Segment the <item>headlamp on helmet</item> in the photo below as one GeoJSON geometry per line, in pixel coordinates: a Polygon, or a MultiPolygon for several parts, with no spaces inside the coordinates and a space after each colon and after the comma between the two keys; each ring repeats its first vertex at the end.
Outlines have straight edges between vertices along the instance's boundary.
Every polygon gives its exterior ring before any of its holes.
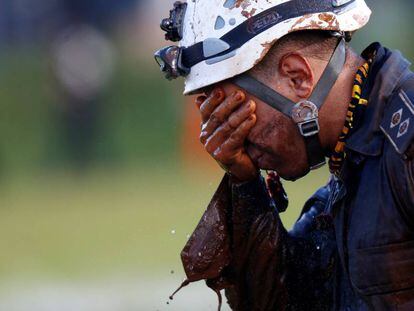
{"type": "Polygon", "coordinates": [[[161,29],[166,32],[165,37],[166,40],[176,42],[182,40],[183,34],[183,23],[187,7],[187,3],[183,3],[178,1],[174,3],[174,9],[170,10],[170,14],[169,18],[166,18],[162,20],[160,25],[161,29]]]}
{"type": "Polygon", "coordinates": [[[177,46],[168,46],[157,51],[154,55],[156,61],[160,67],[161,71],[165,74],[165,77],[169,80],[175,79],[181,76],[186,76],[190,71],[189,69],[182,65],[181,59],[182,57],[182,49],[177,46]]]}
{"type": "MultiPolygon", "coordinates": [[[[169,80],[175,79],[181,76],[186,76],[191,70],[182,65],[182,48],[178,46],[167,46],[155,52],[154,56],[156,61],[160,67],[161,71],[165,74],[165,77],[169,80]]],[[[187,7],[187,3],[183,3],[178,1],[174,3],[174,8],[170,12],[170,16],[162,20],[160,26],[162,30],[166,32],[165,37],[166,40],[176,42],[182,40],[183,34],[183,23],[187,7]]]]}

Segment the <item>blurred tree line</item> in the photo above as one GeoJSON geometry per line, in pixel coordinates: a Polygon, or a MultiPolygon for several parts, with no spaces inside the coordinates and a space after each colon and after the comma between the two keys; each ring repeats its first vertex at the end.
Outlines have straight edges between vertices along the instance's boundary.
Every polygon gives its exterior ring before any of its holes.
{"type": "MultiPolygon", "coordinates": [[[[115,1],[99,0],[44,0],[40,1],[22,0],[0,0],[0,117],[0,172],[71,166],[82,168],[95,165],[126,165],[133,164],[158,165],[177,157],[182,109],[182,81],[172,82],[164,81],[153,63],[149,61],[152,56],[134,58],[123,51],[121,41],[130,39],[119,34],[117,25],[127,19],[149,16],[151,12],[140,11],[143,0],[119,0],[115,1]],[[138,10],[139,15],[130,14],[132,10],[138,10]]],[[[411,42],[414,29],[411,14],[414,4],[411,0],[366,0],[373,10],[372,20],[367,28],[355,35],[353,45],[359,52],[372,41],[379,41],[391,48],[401,49],[408,59],[414,59],[414,47],[411,42]]],[[[152,20],[152,24],[145,25],[146,35],[136,44],[144,46],[158,26],[158,20],[152,20]]],[[[165,16],[171,7],[165,7],[165,16]]]]}

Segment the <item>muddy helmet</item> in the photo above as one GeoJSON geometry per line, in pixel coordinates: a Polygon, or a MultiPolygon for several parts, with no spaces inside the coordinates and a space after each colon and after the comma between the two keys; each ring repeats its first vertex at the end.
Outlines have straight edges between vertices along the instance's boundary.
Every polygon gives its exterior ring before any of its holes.
{"type": "Polygon", "coordinates": [[[185,76],[185,87],[184,94],[193,93],[202,88],[238,75],[249,70],[262,59],[277,40],[292,32],[303,30],[325,30],[349,33],[356,31],[366,25],[369,19],[371,12],[364,0],[188,0],[187,3],[176,2],[169,18],[164,19],[161,26],[166,32],[166,39],[173,41],[179,41],[179,46],[172,46],[161,50],[156,53],[156,59],[169,79],[181,76],[185,76]]]}
{"type": "Polygon", "coordinates": [[[185,76],[185,87],[184,94],[196,93],[203,88],[228,79],[233,83],[289,117],[295,122],[305,142],[309,168],[315,170],[326,163],[325,155],[319,139],[319,111],[341,72],[346,60],[345,41],[349,34],[367,25],[371,12],[364,0],[188,0],[188,3],[176,2],[170,16],[162,21],[161,27],[166,33],[166,40],[179,42],[179,46],[170,46],[155,52],[155,58],[168,79],[185,76]],[[321,77],[309,98],[296,103],[285,97],[249,74],[248,71],[261,61],[269,50],[281,38],[290,33],[305,30],[323,30],[338,38],[338,43],[321,77]]]}

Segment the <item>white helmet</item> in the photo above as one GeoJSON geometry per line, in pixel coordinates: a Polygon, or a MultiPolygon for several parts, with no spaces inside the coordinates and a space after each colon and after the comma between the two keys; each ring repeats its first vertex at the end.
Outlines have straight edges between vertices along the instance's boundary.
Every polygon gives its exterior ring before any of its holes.
{"type": "Polygon", "coordinates": [[[325,30],[341,32],[353,32],[365,26],[369,19],[371,12],[364,0],[188,0],[187,3],[176,2],[169,19],[163,20],[162,28],[167,31],[166,38],[173,41],[179,41],[179,47],[170,47],[156,52],[156,59],[169,78],[174,78],[180,75],[185,76],[185,87],[184,94],[190,94],[202,88],[246,72],[260,62],[275,42],[289,33],[302,30],[325,30]],[[176,68],[169,68],[171,65],[176,68]]]}
{"type": "Polygon", "coordinates": [[[305,142],[309,168],[315,169],[325,164],[325,155],[319,139],[319,111],[342,70],[346,60],[346,55],[344,35],[360,29],[368,22],[371,12],[363,0],[191,0],[187,3],[176,2],[169,18],[162,21],[161,28],[167,32],[166,40],[180,41],[180,46],[170,46],[156,52],[155,58],[168,79],[184,76],[186,77],[184,94],[194,93],[202,88],[230,78],[233,83],[289,117],[296,123],[305,142]],[[338,43],[325,70],[309,98],[296,103],[278,93],[246,72],[260,62],[275,42],[287,34],[301,30],[326,30],[338,37],[338,43]]]}

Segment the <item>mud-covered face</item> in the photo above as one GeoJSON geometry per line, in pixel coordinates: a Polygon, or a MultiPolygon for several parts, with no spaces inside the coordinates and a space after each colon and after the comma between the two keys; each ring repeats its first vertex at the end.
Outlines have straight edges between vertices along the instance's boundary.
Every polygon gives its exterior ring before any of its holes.
{"type": "MultiPolygon", "coordinates": [[[[306,175],[309,171],[309,166],[307,160],[305,144],[296,126],[292,120],[260,100],[246,93],[246,101],[250,99],[254,100],[257,105],[256,111],[257,121],[255,126],[250,133],[246,142],[246,149],[249,155],[258,168],[277,171],[282,178],[289,180],[294,180],[306,175]]],[[[231,83],[221,83],[219,86],[223,89],[226,95],[229,95],[239,88],[231,83]]]]}

